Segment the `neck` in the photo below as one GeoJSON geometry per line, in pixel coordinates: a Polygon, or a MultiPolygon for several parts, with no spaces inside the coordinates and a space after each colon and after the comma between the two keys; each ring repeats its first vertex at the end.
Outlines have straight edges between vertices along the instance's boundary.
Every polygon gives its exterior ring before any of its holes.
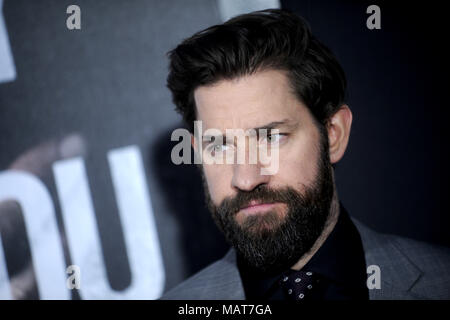
{"type": "Polygon", "coordinates": [[[297,270],[301,270],[319,249],[323,244],[330,234],[334,228],[338,219],[339,215],[339,200],[337,195],[336,188],[334,193],[330,208],[330,213],[325,224],[325,226],[321,234],[308,252],[303,255],[290,269],[297,270]]]}

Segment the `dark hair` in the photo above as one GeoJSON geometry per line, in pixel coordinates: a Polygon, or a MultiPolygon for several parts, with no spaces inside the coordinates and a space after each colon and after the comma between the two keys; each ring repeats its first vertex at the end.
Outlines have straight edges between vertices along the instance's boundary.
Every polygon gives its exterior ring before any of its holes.
{"type": "Polygon", "coordinates": [[[222,24],[212,26],[191,36],[168,53],[170,62],[167,86],[171,90],[176,109],[183,117],[192,132],[193,122],[196,118],[194,91],[199,86],[212,84],[223,79],[232,79],[266,69],[283,70],[287,72],[292,88],[299,100],[307,106],[318,123],[325,126],[328,120],[344,103],[346,84],[344,72],[331,51],[313,36],[307,23],[300,17],[291,12],[275,9],[270,9],[237,16],[222,24]]]}

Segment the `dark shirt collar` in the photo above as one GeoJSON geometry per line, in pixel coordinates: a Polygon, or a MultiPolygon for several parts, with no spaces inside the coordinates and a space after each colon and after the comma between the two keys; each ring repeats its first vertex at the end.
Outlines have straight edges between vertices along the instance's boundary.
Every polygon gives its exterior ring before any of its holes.
{"type": "MultiPolygon", "coordinates": [[[[342,203],[340,203],[340,211],[338,219],[334,228],[323,244],[303,268],[302,270],[312,271],[321,275],[329,280],[331,284],[328,289],[324,294],[324,299],[343,299],[356,296],[365,298],[367,295],[366,278],[367,276],[365,263],[364,252],[359,234],[342,203]]],[[[282,295],[277,284],[277,282],[283,272],[275,274],[261,274],[249,269],[238,255],[238,267],[240,271],[247,299],[282,299],[282,295]]]]}

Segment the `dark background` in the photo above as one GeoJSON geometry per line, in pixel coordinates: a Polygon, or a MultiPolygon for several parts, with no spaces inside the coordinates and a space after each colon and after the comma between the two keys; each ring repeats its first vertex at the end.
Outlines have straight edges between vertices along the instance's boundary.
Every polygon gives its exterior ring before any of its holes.
{"type": "MultiPolygon", "coordinates": [[[[88,149],[84,155],[110,283],[114,289],[121,290],[129,285],[131,276],[106,159],[106,151],[122,146],[138,145],[143,155],[166,274],[166,290],[224,254],[228,247],[214,225],[204,206],[200,176],[194,166],[175,166],[170,162],[171,131],[182,125],[165,86],[167,63],[165,53],[186,37],[221,20],[220,6],[215,1],[201,0],[179,1],[110,1],[5,0],[3,12],[18,77],[12,82],[0,83],[0,171],[5,170],[24,152],[44,142],[56,140],[75,132],[84,138],[88,149]],[[65,27],[66,9],[69,4],[78,4],[82,11],[82,30],[70,31],[65,27]]],[[[353,112],[353,126],[348,150],[336,170],[339,197],[350,214],[374,229],[450,247],[449,224],[447,147],[448,91],[448,73],[447,30],[444,7],[438,0],[419,3],[339,0],[335,1],[281,1],[281,7],[293,10],[307,19],[315,35],[333,50],[345,70],[348,80],[348,103],[353,112]],[[381,9],[381,30],[368,30],[366,7],[376,3],[381,9]]],[[[8,232],[5,215],[0,215],[0,229],[9,272],[13,274],[22,267],[30,256],[24,224],[19,215],[15,233],[8,232]]],[[[40,176],[52,194],[59,222],[61,215],[49,162],[40,176]]],[[[36,299],[39,293],[35,290],[27,297],[36,299]]],[[[66,264],[70,264],[70,253],[66,249],[66,264]]],[[[64,239],[64,227],[59,228],[64,239]]]]}
{"type": "Polygon", "coordinates": [[[345,157],[336,170],[339,196],[351,214],[377,230],[450,246],[448,227],[450,222],[448,197],[449,193],[448,180],[449,175],[447,146],[449,137],[447,121],[449,113],[448,92],[449,65],[447,44],[448,32],[443,4],[437,1],[417,2],[385,1],[282,1],[282,6],[302,14],[308,20],[315,35],[333,50],[345,70],[348,81],[348,102],[354,117],[350,142],[345,157]],[[367,16],[361,15],[370,4],[377,4],[381,9],[381,30],[369,30],[363,27],[367,16]]]}

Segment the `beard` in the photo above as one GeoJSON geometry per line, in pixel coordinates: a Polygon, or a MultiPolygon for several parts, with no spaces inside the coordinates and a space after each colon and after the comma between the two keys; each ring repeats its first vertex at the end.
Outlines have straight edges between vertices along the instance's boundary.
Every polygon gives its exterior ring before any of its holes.
{"type": "Polygon", "coordinates": [[[241,262],[258,272],[266,273],[279,272],[294,265],[305,253],[309,251],[325,228],[329,215],[334,192],[333,176],[328,151],[328,138],[321,133],[319,158],[317,162],[317,174],[313,183],[300,192],[290,186],[274,189],[264,185],[260,185],[250,191],[239,190],[235,196],[226,198],[217,206],[212,202],[205,179],[203,174],[206,202],[216,224],[227,240],[235,249],[241,262]],[[284,205],[285,213],[280,214],[273,210],[258,214],[245,217],[239,224],[235,217],[241,209],[249,205],[252,199],[264,203],[280,203],[284,205]]]}

